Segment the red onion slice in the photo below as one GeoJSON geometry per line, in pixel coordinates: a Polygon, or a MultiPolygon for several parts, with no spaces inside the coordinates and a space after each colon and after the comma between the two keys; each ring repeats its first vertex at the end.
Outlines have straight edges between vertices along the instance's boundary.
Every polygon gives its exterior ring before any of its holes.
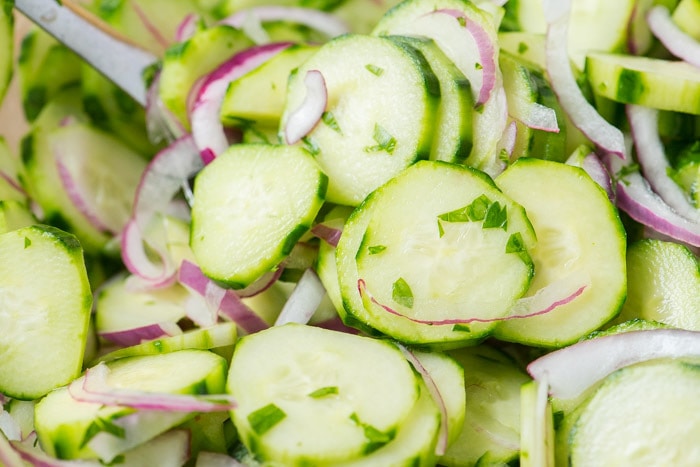
{"type": "Polygon", "coordinates": [[[650,9],[647,15],[647,21],[650,28],[655,37],[675,56],[696,67],[700,67],[700,43],[680,29],[671,18],[668,9],[664,6],[658,5],[650,9]]]}
{"type": "Polygon", "coordinates": [[[109,369],[106,364],[100,363],[86,371],[84,376],[73,381],[68,387],[69,392],[74,399],[81,402],[95,403],[108,406],[124,406],[144,410],[164,412],[213,412],[230,410],[236,408],[236,401],[228,394],[204,395],[197,395],[156,393],[110,386],[108,382],[109,369]]]}
{"type": "Polygon", "coordinates": [[[321,72],[317,70],[308,70],[304,78],[304,82],[306,89],[306,95],[303,101],[295,110],[291,112],[286,122],[284,130],[285,140],[287,144],[293,144],[299,141],[311,131],[321,119],[326,107],[328,97],[326,83],[324,78],[321,72]]]}
{"type": "Polygon", "coordinates": [[[68,197],[77,210],[87,219],[90,224],[100,232],[114,234],[118,232],[121,228],[114,225],[109,226],[107,220],[101,218],[100,213],[94,209],[96,206],[88,201],[87,194],[81,191],[79,182],[70,169],[64,160],[64,153],[57,147],[58,152],[54,154],[57,171],[62,185],[68,197]]]}
{"type": "Polygon", "coordinates": [[[568,115],[577,128],[597,146],[599,150],[626,159],[626,154],[623,134],[618,128],[608,123],[586,99],[583,95],[577,84],[572,71],[567,47],[568,39],[568,27],[570,8],[570,0],[544,0],[543,4],[545,16],[548,24],[545,46],[546,69],[550,79],[552,88],[557,97],[562,108],[568,115]]]}
{"type": "Polygon", "coordinates": [[[125,347],[135,345],[147,340],[153,340],[161,337],[178,335],[183,332],[176,323],[170,322],[163,322],[146,325],[134,328],[117,331],[100,332],[99,336],[115,344],[125,347]]]}
{"type": "Polygon", "coordinates": [[[664,147],[658,132],[658,110],[635,105],[627,105],[626,110],[636,150],[637,159],[642,171],[652,190],[656,193],[676,212],[694,222],[700,222],[700,211],[692,205],[684,191],[668,175],[671,168],[667,160],[664,147]]]}
{"type": "Polygon", "coordinates": [[[327,224],[323,223],[318,223],[311,228],[311,233],[325,242],[334,247],[336,247],[342,233],[342,229],[335,228],[327,224]]]}
{"type": "Polygon", "coordinates": [[[151,220],[157,213],[166,212],[171,201],[187,181],[204,166],[191,136],[186,136],[177,140],[153,158],[142,175],[136,194],[132,216],[122,234],[122,260],[129,271],[147,283],[152,283],[155,287],[171,283],[177,266],[173,265],[166,248],[144,238],[143,234],[151,220]],[[160,256],[160,263],[153,262],[146,252],[144,241],[160,256]]]}
{"type": "Polygon", "coordinates": [[[197,147],[201,151],[207,150],[216,156],[224,152],[230,145],[219,116],[221,105],[226,93],[229,83],[258,67],[292,44],[285,42],[255,46],[236,54],[230,59],[225,62],[203,80],[196,95],[189,117],[191,125],[192,136],[197,147]]]}
{"type": "Polygon", "coordinates": [[[0,465],[7,467],[26,467],[25,463],[22,459],[21,455],[5,436],[0,433],[0,465]]]}
{"type": "Polygon", "coordinates": [[[276,326],[291,323],[307,324],[317,309],[325,295],[326,291],[318,276],[313,269],[308,268],[302,275],[281,311],[275,323],[276,326]]]}
{"type": "Polygon", "coordinates": [[[476,322],[485,323],[508,321],[515,319],[523,319],[547,314],[553,312],[559,307],[570,303],[583,294],[588,287],[588,281],[584,282],[578,274],[573,274],[544,287],[531,296],[521,298],[516,301],[506,316],[494,318],[480,318],[476,317],[466,318],[451,318],[439,320],[426,320],[409,317],[390,307],[379,302],[367,289],[367,285],[363,279],[358,280],[358,290],[364,302],[374,304],[389,313],[419,324],[436,325],[444,325],[467,324],[476,322]]]}
{"type": "Polygon", "coordinates": [[[184,260],[179,269],[179,280],[182,285],[204,297],[208,295],[210,299],[209,303],[199,301],[200,306],[207,305],[205,310],[211,311],[214,307],[214,312],[218,313],[234,322],[247,333],[253,333],[268,328],[268,324],[243,303],[240,296],[233,290],[221,288],[204,275],[199,267],[195,264],[184,260]]]}
{"type": "Polygon", "coordinates": [[[439,409],[441,415],[440,420],[441,425],[440,434],[436,443],[435,452],[436,456],[441,456],[446,452],[448,444],[448,417],[446,405],[439,388],[435,381],[422,363],[417,355],[401,344],[397,343],[397,346],[406,359],[421,376],[429,392],[439,409]]]}
{"type": "MultiPolygon", "coordinates": [[[[696,247],[700,247],[700,224],[691,221],[677,213],[654,192],[645,178],[638,172],[631,172],[623,175],[616,185],[616,201],[619,208],[624,211],[634,220],[656,231],[669,237],[696,247]]],[[[610,159],[609,163],[612,173],[620,173],[624,166],[614,159],[610,159]]]]}
{"type": "Polygon", "coordinates": [[[350,32],[348,25],[334,15],[315,9],[309,8],[271,5],[245,8],[220,21],[220,23],[230,25],[240,29],[245,25],[249,18],[253,18],[260,22],[281,21],[288,21],[293,22],[307,26],[324,34],[330,38],[350,32]]]}
{"type": "Polygon", "coordinates": [[[184,42],[193,36],[197,29],[197,24],[201,19],[199,16],[193,13],[191,13],[186,15],[183,19],[178,25],[175,32],[175,42],[184,42]]]}
{"type": "Polygon", "coordinates": [[[582,168],[591,178],[595,182],[605,191],[609,199],[614,203],[615,196],[612,179],[606,167],[594,151],[584,155],[580,155],[575,152],[567,159],[566,164],[582,168]]]}
{"type": "Polygon", "coordinates": [[[562,399],[571,399],[581,395],[584,391],[616,370],[632,364],[660,358],[700,357],[700,332],[672,329],[654,329],[656,330],[633,331],[599,337],[583,341],[550,353],[530,363],[527,368],[528,373],[539,382],[547,378],[551,396],[562,399]]]}

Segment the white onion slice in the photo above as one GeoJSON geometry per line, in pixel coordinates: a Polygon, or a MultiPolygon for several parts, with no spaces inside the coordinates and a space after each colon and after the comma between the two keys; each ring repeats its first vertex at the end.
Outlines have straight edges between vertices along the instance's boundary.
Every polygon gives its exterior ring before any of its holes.
{"type": "Polygon", "coordinates": [[[550,353],[530,363],[527,368],[528,373],[535,379],[540,381],[546,378],[553,398],[570,399],[580,395],[591,386],[616,370],[632,364],[660,358],[700,357],[700,332],[672,329],[654,329],[656,330],[632,331],[589,339],[550,353]]]}
{"type": "Polygon", "coordinates": [[[201,151],[207,150],[215,155],[219,155],[227,149],[230,145],[222,123],[219,114],[229,83],[258,67],[275,55],[291,45],[291,43],[286,42],[254,46],[236,54],[217,68],[203,80],[196,95],[189,117],[191,125],[192,136],[197,147],[201,151]]]}
{"type": "Polygon", "coordinates": [[[166,336],[172,336],[181,334],[183,332],[175,322],[161,322],[118,331],[112,331],[100,332],[99,336],[111,342],[124,347],[138,344],[146,340],[151,340],[166,336]]]}
{"type": "Polygon", "coordinates": [[[687,196],[677,183],[672,180],[668,174],[671,167],[667,160],[664,147],[658,132],[658,110],[635,105],[627,105],[626,110],[636,150],[637,159],[643,173],[651,188],[655,192],[676,212],[694,222],[700,222],[700,211],[691,204],[687,196]]]}
{"type": "MultiPolygon", "coordinates": [[[[669,237],[696,247],[700,247],[700,225],[678,214],[655,193],[654,193],[646,179],[638,172],[626,173],[616,185],[616,202],[618,207],[625,212],[634,220],[656,231],[669,237]]],[[[619,173],[623,167],[616,159],[610,159],[609,162],[612,173],[619,173]]]]}
{"type": "Polygon", "coordinates": [[[285,6],[273,5],[265,5],[240,10],[228,17],[220,21],[220,23],[230,25],[240,29],[244,26],[248,18],[252,17],[261,22],[280,21],[289,21],[304,25],[323,33],[330,38],[350,32],[348,25],[334,15],[315,9],[309,8],[285,6]]]}
{"type": "Polygon", "coordinates": [[[421,376],[431,396],[438,407],[441,415],[440,420],[441,425],[440,434],[436,443],[435,452],[436,456],[441,456],[446,452],[448,444],[448,419],[447,408],[439,388],[435,381],[422,363],[418,356],[402,344],[396,343],[397,346],[406,359],[421,376]]]}
{"type": "Polygon", "coordinates": [[[700,67],[700,43],[680,29],[671,18],[668,9],[661,5],[657,5],[650,10],[647,15],[647,22],[654,36],[675,56],[696,67],[700,67]]]}
{"type": "Polygon", "coordinates": [[[609,199],[614,203],[615,196],[612,179],[607,169],[601,160],[594,152],[591,152],[582,157],[575,153],[567,159],[566,164],[582,168],[591,178],[595,182],[605,191],[609,199]]]}
{"type": "Polygon", "coordinates": [[[544,0],[543,5],[544,11],[548,24],[545,46],[546,69],[550,79],[552,88],[557,97],[562,108],[569,116],[573,123],[603,152],[613,154],[623,159],[627,158],[623,134],[618,128],[608,123],[586,99],[583,95],[576,82],[571,68],[567,45],[569,15],[570,11],[570,0],[544,0]]]}
{"type": "Polygon", "coordinates": [[[69,392],[74,399],[81,402],[95,403],[110,406],[125,406],[143,410],[166,412],[213,412],[230,410],[236,408],[236,401],[228,394],[204,395],[199,395],[156,393],[110,386],[108,382],[109,369],[106,364],[100,363],[86,371],[84,376],[73,381],[68,387],[69,392]]]}
{"type": "Polygon", "coordinates": [[[325,79],[320,71],[316,70],[308,70],[304,78],[304,82],[306,89],[306,96],[300,105],[290,113],[284,128],[285,142],[288,144],[293,144],[299,141],[311,131],[321,119],[326,107],[328,97],[325,79]]]}
{"type": "Polygon", "coordinates": [[[147,133],[150,141],[154,143],[158,143],[162,141],[171,142],[183,137],[187,133],[179,120],[164,104],[159,97],[160,73],[157,73],[147,90],[146,95],[145,116],[147,133]]]}
{"type": "Polygon", "coordinates": [[[310,267],[302,275],[286,302],[277,318],[275,326],[291,323],[307,324],[320,304],[325,295],[326,291],[318,276],[310,267]]]}
{"type": "Polygon", "coordinates": [[[0,437],[3,436],[9,440],[21,440],[22,437],[21,430],[19,423],[12,417],[10,413],[6,411],[0,406],[0,437]]]}
{"type": "Polygon", "coordinates": [[[559,133],[560,129],[557,120],[556,110],[533,101],[519,102],[516,106],[511,99],[509,106],[511,116],[524,124],[529,128],[554,133],[559,133]]]}

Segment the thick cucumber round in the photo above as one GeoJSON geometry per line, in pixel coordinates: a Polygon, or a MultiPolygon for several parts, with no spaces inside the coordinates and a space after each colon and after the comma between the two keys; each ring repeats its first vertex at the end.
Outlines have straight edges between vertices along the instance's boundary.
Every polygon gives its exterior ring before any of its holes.
{"type": "Polygon", "coordinates": [[[393,40],[397,40],[417,49],[423,54],[438,79],[440,87],[440,99],[438,107],[430,159],[451,162],[464,162],[471,152],[473,139],[472,118],[472,108],[474,104],[474,97],[470,82],[446,55],[440,49],[434,41],[430,39],[404,36],[387,36],[393,40]]]}
{"type": "Polygon", "coordinates": [[[700,419],[696,416],[700,409],[700,400],[697,396],[700,385],[700,365],[682,361],[657,360],[621,369],[607,377],[583,408],[570,433],[570,463],[572,467],[591,465],[638,466],[643,465],[693,466],[700,465],[700,448],[697,442],[700,437],[700,419]]]}
{"type": "Polygon", "coordinates": [[[697,259],[687,247],[677,243],[653,239],[645,239],[634,243],[629,248],[627,254],[628,286],[627,299],[618,318],[619,321],[638,319],[657,322],[684,329],[700,331],[700,315],[697,311],[700,306],[700,273],[697,259]]]}
{"type": "MultiPolygon", "coordinates": [[[[116,455],[145,442],[190,418],[196,414],[184,412],[155,412],[116,406],[104,406],[97,403],[79,402],[72,398],[66,386],[51,392],[35,406],[35,427],[41,447],[50,455],[63,459],[86,458],[99,458],[109,463],[116,455]]],[[[125,358],[108,363],[109,372],[106,383],[115,387],[158,393],[181,394],[220,394],[224,392],[228,367],[225,359],[213,353],[202,350],[184,350],[165,354],[125,358]]]]}
{"type": "Polygon", "coordinates": [[[299,147],[255,144],[233,146],[205,167],[196,177],[194,187],[195,202],[192,211],[191,246],[197,262],[205,274],[215,280],[235,288],[245,287],[278,265],[291,251],[296,242],[308,229],[323,203],[327,185],[327,177],[320,170],[311,154],[299,147]]]}
{"type": "Polygon", "coordinates": [[[360,323],[404,342],[426,344],[453,344],[485,337],[499,320],[507,316],[514,303],[528,288],[533,271],[528,252],[535,246],[535,236],[524,210],[509,197],[503,194],[484,173],[459,165],[436,161],[421,161],[412,166],[373,193],[351,216],[344,228],[336,253],[340,287],[348,324],[360,323]]]}
{"type": "Polygon", "coordinates": [[[324,77],[328,100],[322,119],[303,140],[329,178],[327,201],[347,205],[356,206],[372,191],[415,161],[429,158],[436,109],[440,92],[437,79],[423,56],[413,49],[389,39],[355,34],[341,36],[326,43],[290,77],[286,106],[281,122],[282,132],[291,114],[300,106],[306,96],[305,78],[308,71],[317,69],[324,77]]]}
{"type": "Polygon", "coordinates": [[[594,92],[617,102],[635,104],[658,109],[682,112],[700,115],[700,72],[698,68],[684,62],[637,56],[597,53],[590,53],[586,60],[586,70],[588,79],[594,92]]]}
{"type": "Polygon", "coordinates": [[[8,232],[0,235],[0,351],[0,393],[19,399],[36,399],[57,387],[68,383],[80,373],[87,334],[92,298],[81,247],[76,237],[52,227],[35,225],[8,232]]]}
{"type": "Polygon", "coordinates": [[[593,331],[616,315],[625,299],[626,293],[626,236],[617,212],[605,193],[582,169],[557,162],[526,158],[518,160],[496,179],[496,184],[507,194],[523,206],[527,212],[538,238],[537,246],[530,251],[535,267],[535,274],[527,296],[531,296],[553,283],[561,283],[559,290],[579,290],[580,294],[570,301],[561,296],[556,299],[566,301],[547,313],[523,319],[506,321],[499,324],[494,333],[498,338],[537,346],[556,347],[571,343],[593,331]]]}
{"type": "Polygon", "coordinates": [[[395,439],[412,412],[420,393],[419,384],[410,366],[398,349],[390,342],[291,323],[242,337],[235,348],[228,378],[228,389],[239,405],[230,414],[244,444],[260,461],[290,465],[337,465],[380,450],[395,439]]]}

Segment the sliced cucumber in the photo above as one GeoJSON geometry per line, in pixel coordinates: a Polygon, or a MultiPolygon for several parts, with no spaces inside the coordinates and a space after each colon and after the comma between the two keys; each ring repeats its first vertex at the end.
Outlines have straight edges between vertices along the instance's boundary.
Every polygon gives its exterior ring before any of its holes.
{"type": "Polygon", "coordinates": [[[502,52],[508,53],[529,64],[542,70],[546,68],[545,55],[545,35],[542,33],[538,33],[514,31],[510,32],[499,32],[498,37],[498,42],[502,52]]]}
{"type": "Polygon", "coordinates": [[[310,153],[299,147],[249,144],[233,146],[204,168],[195,179],[194,194],[196,201],[192,210],[191,246],[198,263],[204,273],[213,279],[237,288],[245,287],[278,265],[291,251],[297,241],[308,229],[323,203],[328,179],[320,170],[310,153]]]}
{"type": "Polygon", "coordinates": [[[298,44],[285,49],[257,68],[232,82],[229,86],[222,104],[220,113],[222,121],[236,127],[241,121],[250,121],[270,125],[278,125],[283,111],[287,88],[287,83],[290,73],[305,60],[318,50],[319,46],[298,44]],[[256,100],[251,100],[250,96],[256,96],[256,100]]]}
{"type": "Polygon", "coordinates": [[[643,465],[662,465],[691,466],[700,464],[700,449],[696,441],[700,438],[700,420],[694,416],[700,409],[700,400],[697,396],[700,379],[700,364],[681,361],[658,360],[623,368],[607,377],[583,408],[570,433],[570,466],[594,465],[636,466],[643,465]]]}
{"type": "Polygon", "coordinates": [[[0,201],[0,233],[3,233],[32,225],[38,223],[36,218],[25,203],[17,201],[7,200],[9,201],[0,201]]]}
{"type": "Polygon", "coordinates": [[[535,245],[535,236],[524,210],[496,188],[491,179],[483,173],[464,166],[435,161],[421,161],[412,166],[373,193],[350,217],[344,228],[336,253],[340,287],[348,324],[358,322],[400,340],[411,343],[448,345],[482,338],[488,334],[499,319],[505,317],[516,300],[527,290],[532,274],[532,264],[527,253],[535,245]]]}
{"type": "Polygon", "coordinates": [[[20,179],[20,173],[22,169],[21,165],[12,152],[6,140],[0,135],[0,200],[7,201],[16,201],[27,204],[27,194],[21,186],[20,179]]]}
{"type": "Polygon", "coordinates": [[[423,39],[405,36],[388,36],[394,40],[399,40],[419,50],[426,59],[438,79],[440,87],[440,101],[438,107],[430,159],[451,162],[464,162],[471,152],[473,139],[472,110],[474,103],[474,99],[470,83],[464,75],[440,49],[435,42],[429,39],[423,39]]]}
{"type": "Polygon", "coordinates": [[[470,81],[475,97],[476,105],[472,107],[473,133],[478,136],[473,139],[472,151],[466,163],[471,166],[491,173],[496,171],[495,165],[498,161],[497,147],[506,124],[503,109],[505,99],[502,93],[502,76],[498,66],[497,25],[497,18],[470,1],[458,0],[439,0],[427,2],[420,0],[410,0],[402,2],[387,12],[378,23],[372,33],[379,36],[396,35],[422,36],[432,39],[465,76],[470,81]],[[494,51],[492,67],[482,62],[485,58],[480,55],[480,48],[487,45],[477,45],[473,35],[467,28],[465,24],[472,24],[479,29],[480,41],[492,43],[494,51]],[[482,85],[486,76],[484,70],[492,70],[494,83],[488,99],[481,95],[482,85]],[[462,16],[458,19],[454,15],[456,11],[462,16]],[[435,14],[441,11],[447,14],[435,14]]]}
{"type": "MultiPolygon", "coordinates": [[[[156,412],[132,409],[119,406],[104,406],[97,403],[79,402],[72,398],[66,386],[51,392],[35,406],[35,427],[41,447],[50,455],[63,459],[88,458],[98,458],[105,462],[110,462],[118,455],[149,440],[195,415],[187,412],[156,412]]],[[[108,363],[110,371],[107,381],[109,385],[149,392],[177,394],[223,394],[227,370],[226,359],[205,350],[183,350],[157,355],[125,358],[108,363]]]]}
{"type": "Polygon", "coordinates": [[[180,121],[185,128],[189,128],[189,121],[187,117],[187,108],[188,96],[192,87],[199,78],[212,71],[224,61],[239,51],[252,45],[250,39],[242,32],[230,26],[218,25],[199,31],[187,41],[170,46],[166,51],[162,63],[162,70],[160,75],[159,96],[165,105],[180,121]]]}
{"type": "Polygon", "coordinates": [[[384,0],[380,2],[372,0],[344,0],[332,10],[333,14],[345,22],[349,27],[351,31],[362,34],[366,34],[370,33],[384,14],[389,10],[399,4],[402,0],[384,0]]]}
{"type": "Polygon", "coordinates": [[[593,92],[618,102],[636,104],[648,107],[700,115],[700,70],[684,62],[637,56],[599,53],[587,54],[586,65],[587,76],[593,92]]]}
{"type": "Polygon", "coordinates": [[[20,399],[36,399],[57,387],[68,383],[80,373],[87,334],[92,299],[81,248],[76,237],[52,227],[35,225],[0,234],[0,327],[3,331],[0,340],[0,393],[20,399]]]}
{"type": "Polygon", "coordinates": [[[555,436],[553,422],[552,406],[548,398],[547,387],[537,381],[533,380],[525,383],[521,386],[521,409],[520,416],[521,420],[520,439],[520,467],[555,467],[555,436]]]}
{"type": "MultiPolygon", "coordinates": [[[[398,349],[390,342],[290,323],[242,337],[235,349],[228,378],[228,390],[238,402],[238,407],[230,413],[244,444],[262,462],[281,463],[287,465],[338,465],[371,453],[391,444],[412,412],[420,393],[420,386],[410,366],[398,349]]],[[[435,435],[438,427],[434,423],[435,435]]]]}
{"type": "Polygon", "coordinates": [[[2,102],[8,88],[13,73],[14,59],[14,31],[13,0],[2,0],[0,3],[0,43],[5,44],[0,51],[0,103],[2,102]]]}
{"type": "Polygon", "coordinates": [[[415,161],[429,157],[436,108],[440,91],[437,79],[422,55],[414,49],[387,39],[356,34],[338,37],[326,43],[291,76],[288,88],[287,101],[281,123],[281,129],[306,96],[305,76],[308,70],[320,70],[326,84],[328,101],[322,121],[303,139],[329,179],[327,200],[338,204],[357,205],[372,191],[415,161]]]}
{"type": "Polygon", "coordinates": [[[645,239],[634,243],[629,248],[627,254],[628,286],[627,299],[618,320],[640,319],[657,322],[684,329],[700,331],[700,317],[696,311],[700,305],[700,273],[697,259],[686,246],[676,243],[652,239],[645,239]]]}
{"type": "Polygon", "coordinates": [[[22,105],[26,120],[31,121],[36,119],[45,105],[65,88],[80,82],[82,66],[80,57],[58,42],[50,35],[37,27],[30,30],[22,40],[17,70],[19,78],[22,100],[22,105]]]}
{"type": "Polygon", "coordinates": [[[672,18],[675,23],[687,34],[700,41],[700,2],[697,0],[680,0],[674,10],[673,8],[672,18]]]}
{"type": "Polygon", "coordinates": [[[186,331],[181,334],[152,340],[135,345],[115,350],[100,357],[99,361],[106,362],[127,357],[158,354],[190,349],[208,350],[231,346],[235,343],[237,336],[237,325],[232,322],[223,322],[207,328],[197,328],[186,331]]]}
{"type": "Polygon", "coordinates": [[[539,239],[537,245],[531,252],[536,272],[527,295],[530,296],[558,281],[569,282],[574,288],[585,287],[576,298],[555,308],[551,312],[528,318],[501,322],[494,332],[498,338],[537,346],[556,347],[571,343],[598,328],[617,314],[626,297],[626,235],[616,209],[610,202],[606,194],[582,169],[557,162],[526,158],[517,161],[496,179],[496,183],[505,193],[524,207],[539,239]]]}
{"type": "Polygon", "coordinates": [[[450,467],[456,467],[480,465],[502,465],[517,460],[520,446],[520,387],[530,378],[503,353],[485,345],[455,350],[448,352],[464,369],[466,396],[466,409],[463,427],[459,436],[440,459],[440,464],[450,467]]]}

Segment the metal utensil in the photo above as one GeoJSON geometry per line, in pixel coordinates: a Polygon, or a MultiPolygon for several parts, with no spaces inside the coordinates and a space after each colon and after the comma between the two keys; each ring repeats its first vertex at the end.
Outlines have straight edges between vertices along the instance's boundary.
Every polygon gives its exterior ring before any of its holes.
{"type": "Polygon", "coordinates": [[[15,7],[22,13],[84,59],[88,63],[112,81],[142,105],[146,103],[146,91],[142,75],[143,70],[157,61],[157,57],[132,43],[72,0],[15,0],[15,7]]]}

